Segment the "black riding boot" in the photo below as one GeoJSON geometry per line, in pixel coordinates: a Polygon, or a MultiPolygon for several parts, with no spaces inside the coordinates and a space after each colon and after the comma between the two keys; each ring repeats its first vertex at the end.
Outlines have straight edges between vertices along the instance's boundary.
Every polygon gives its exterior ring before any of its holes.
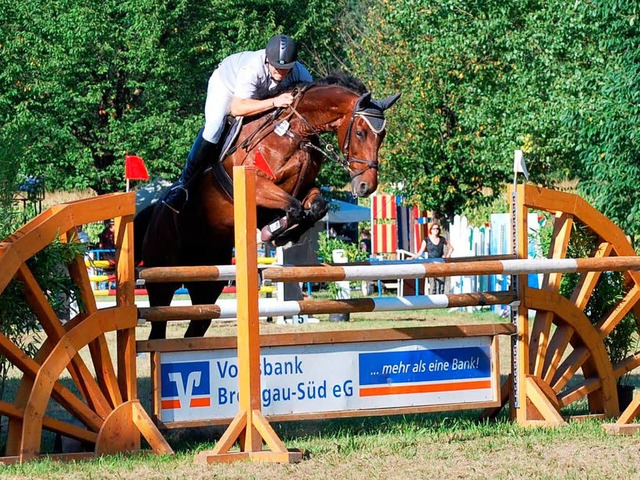
{"type": "Polygon", "coordinates": [[[162,201],[165,205],[176,213],[180,213],[188,199],[189,195],[189,187],[198,174],[205,169],[209,162],[215,161],[214,156],[217,150],[217,145],[206,140],[202,136],[203,129],[201,129],[191,149],[181,175],[177,183],[171,188],[162,201]]]}

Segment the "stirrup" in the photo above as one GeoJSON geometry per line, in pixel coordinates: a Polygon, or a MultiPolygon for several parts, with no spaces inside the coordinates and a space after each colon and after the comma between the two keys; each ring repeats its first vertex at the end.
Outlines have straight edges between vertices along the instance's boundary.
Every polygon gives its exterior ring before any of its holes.
{"type": "Polygon", "coordinates": [[[180,211],[176,205],[172,205],[172,199],[174,203],[178,201],[178,197],[177,196],[181,194],[173,191],[177,190],[181,190],[185,192],[185,197],[182,203],[181,210],[188,201],[189,197],[189,192],[184,186],[180,185],[176,185],[175,187],[171,189],[169,197],[162,200],[162,203],[176,214],[180,214],[180,211]],[[174,196],[173,200],[171,197],[174,196]]]}

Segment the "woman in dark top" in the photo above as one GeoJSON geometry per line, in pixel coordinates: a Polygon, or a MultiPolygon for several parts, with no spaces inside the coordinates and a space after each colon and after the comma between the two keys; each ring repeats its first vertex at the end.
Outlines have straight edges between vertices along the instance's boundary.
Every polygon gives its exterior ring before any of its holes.
{"type": "MultiPolygon", "coordinates": [[[[413,258],[450,258],[453,251],[453,247],[444,237],[440,235],[440,226],[436,223],[431,223],[429,230],[429,235],[422,241],[421,246],[413,258]]],[[[425,293],[436,294],[444,294],[445,278],[435,278],[427,279],[425,293]]]]}

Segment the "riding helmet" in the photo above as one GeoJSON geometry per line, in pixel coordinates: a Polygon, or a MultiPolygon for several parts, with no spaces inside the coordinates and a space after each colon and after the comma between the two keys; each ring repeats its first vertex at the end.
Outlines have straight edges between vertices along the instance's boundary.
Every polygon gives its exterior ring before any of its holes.
{"type": "Polygon", "coordinates": [[[274,67],[280,69],[292,69],[297,59],[297,44],[292,38],[286,35],[276,35],[269,40],[266,47],[266,56],[269,63],[274,67]]]}

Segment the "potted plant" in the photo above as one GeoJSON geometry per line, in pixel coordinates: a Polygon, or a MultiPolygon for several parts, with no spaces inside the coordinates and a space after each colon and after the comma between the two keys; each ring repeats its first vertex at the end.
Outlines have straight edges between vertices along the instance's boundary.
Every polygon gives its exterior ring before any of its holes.
{"type": "MultiPolygon", "coordinates": [[[[318,245],[318,257],[325,263],[333,263],[333,252],[340,249],[346,257],[348,262],[356,262],[365,260],[368,256],[367,252],[361,249],[357,244],[348,242],[336,237],[332,237],[326,232],[321,232],[319,236],[318,245]]],[[[341,298],[341,289],[337,282],[330,282],[327,288],[333,298],[341,298]]],[[[345,314],[330,314],[330,320],[335,321],[349,321],[349,313],[345,314]]]]}

